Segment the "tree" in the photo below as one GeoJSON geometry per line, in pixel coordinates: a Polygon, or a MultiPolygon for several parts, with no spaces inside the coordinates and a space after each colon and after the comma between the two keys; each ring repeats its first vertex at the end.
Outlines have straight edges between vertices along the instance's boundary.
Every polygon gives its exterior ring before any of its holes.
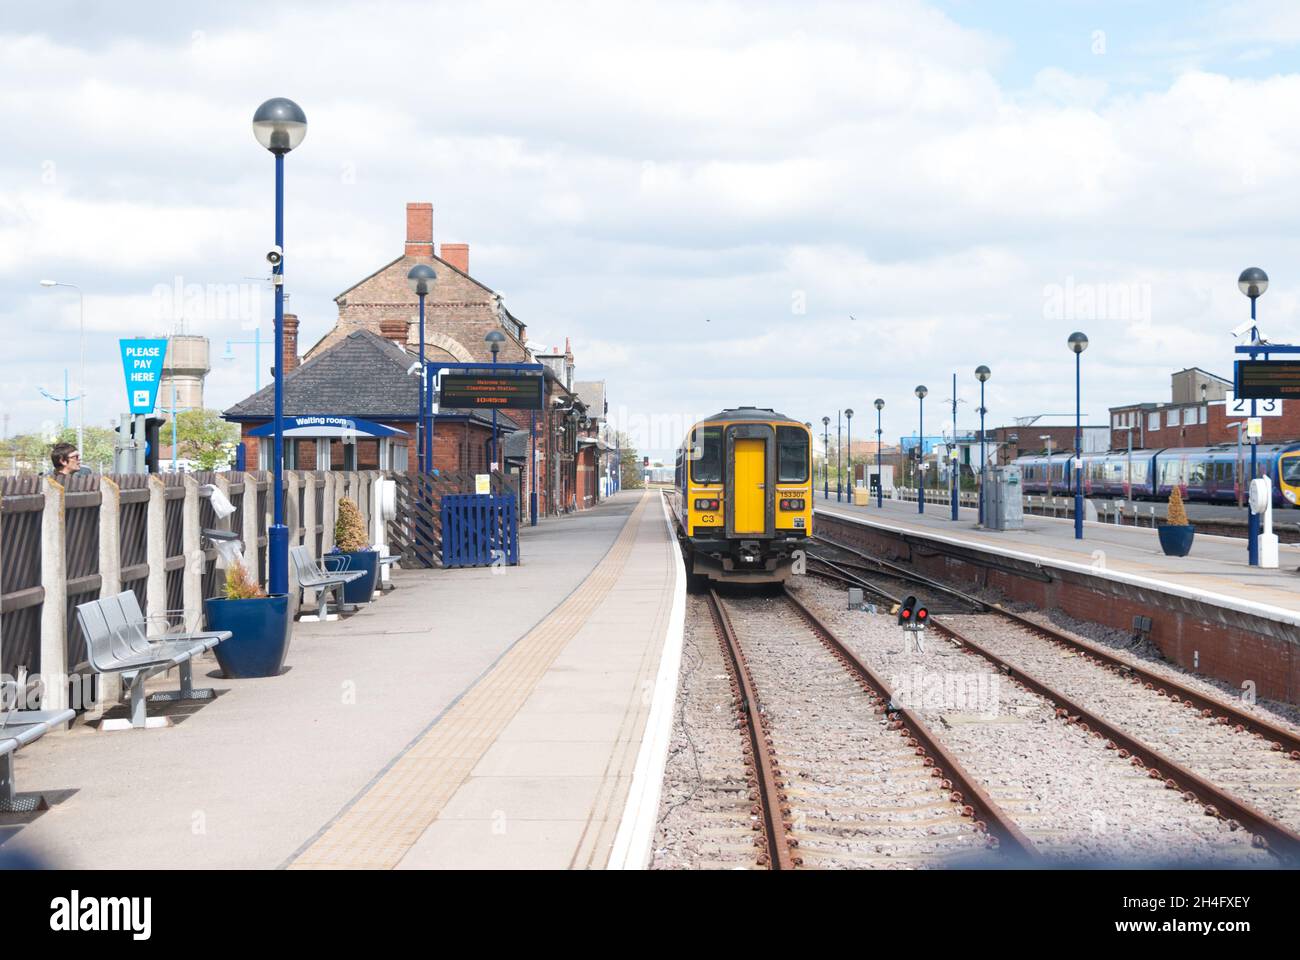
{"type": "MultiPolygon", "coordinates": [[[[177,442],[180,457],[194,461],[199,470],[213,470],[230,462],[231,445],[239,441],[240,433],[238,425],[222,420],[218,411],[207,409],[180,411],[177,415],[177,442]]],[[[164,426],[164,439],[168,438],[169,428],[164,426]]]]}
{"type": "Polygon", "coordinates": [[[627,435],[621,432],[616,435],[620,452],[620,483],[621,489],[641,489],[644,485],[643,481],[644,477],[640,456],[627,435]]]}
{"type": "MultiPolygon", "coordinates": [[[[36,473],[44,473],[53,470],[49,452],[57,442],[77,443],[77,432],[75,427],[71,426],[44,433],[40,432],[20,435],[10,438],[4,456],[11,462],[16,461],[17,467],[36,473]]],[[[116,434],[113,430],[101,427],[87,426],[84,432],[84,446],[81,450],[83,466],[93,471],[104,470],[111,472],[113,465],[113,452],[116,434]]]]}

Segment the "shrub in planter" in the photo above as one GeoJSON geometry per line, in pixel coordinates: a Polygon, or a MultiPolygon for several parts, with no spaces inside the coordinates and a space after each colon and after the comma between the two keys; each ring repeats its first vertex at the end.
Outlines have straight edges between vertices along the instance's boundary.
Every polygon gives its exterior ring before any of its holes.
{"type": "MultiPolygon", "coordinates": [[[[343,599],[347,604],[366,603],[371,602],[377,584],[378,564],[378,553],[369,546],[363,519],[357,505],[352,499],[346,497],[339,499],[335,533],[335,548],[333,556],[347,557],[346,569],[350,571],[362,571],[367,575],[352,581],[344,586],[343,599]]],[[[339,564],[326,562],[327,567],[337,568],[339,564]]]]}
{"type": "Polygon", "coordinates": [[[1186,556],[1190,551],[1194,536],[1194,528],[1188,521],[1179,485],[1174,485],[1169,499],[1167,520],[1166,524],[1157,528],[1162,549],[1167,556],[1186,556]]]}
{"type": "Polygon", "coordinates": [[[267,595],[241,562],[228,567],[222,596],[204,600],[205,617],[208,630],[231,631],[232,637],[214,647],[214,653],[225,676],[229,678],[248,678],[277,676],[282,672],[288,649],[292,623],[287,595],[267,595]]]}

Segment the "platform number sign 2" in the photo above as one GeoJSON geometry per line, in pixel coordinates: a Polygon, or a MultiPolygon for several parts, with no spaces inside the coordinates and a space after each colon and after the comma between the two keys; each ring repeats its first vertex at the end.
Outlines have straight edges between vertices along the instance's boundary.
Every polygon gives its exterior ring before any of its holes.
{"type": "MultiPolygon", "coordinates": [[[[1251,400],[1247,398],[1236,398],[1233,392],[1229,391],[1225,393],[1225,415],[1229,418],[1251,416],[1251,400]]],[[[1283,411],[1283,401],[1279,399],[1259,399],[1254,401],[1256,409],[1254,415],[1259,417],[1272,416],[1281,416],[1283,411]]]]}

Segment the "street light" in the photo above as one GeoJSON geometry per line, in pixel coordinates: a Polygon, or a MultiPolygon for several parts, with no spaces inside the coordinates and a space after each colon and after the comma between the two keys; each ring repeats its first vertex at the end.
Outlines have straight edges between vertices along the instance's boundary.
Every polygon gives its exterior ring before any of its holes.
{"type": "Polygon", "coordinates": [[[882,436],[881,415],[885,402],[880,397],[873,402],[878,415],[877,438],[877,473],[878,509],[883,509],[883,479],[881,461],[881,452],[882,436]]]}
{"type": "MultiPolygon", "coordinates": [[[[494,365],[498,362],[498,356],[501,345],[507,339],[499,330],[492,330],[485,335],[484,340],[489,346],[492,356],[492,361],[494,365]]],[[[492,462],[488,473],[495,467],[497,458],[497,413],[495,407],[492,412],[492,433],[490,446],[492,462]]]]}
{"type": "Polygon", "coordinates": [[[836,460],[837,482],[837,502],[841,501],[842,497],[842,477],[841,462],[842,440],[842,411],[837,411],[837,441],[836,460]]]}
{"type": "Polygon", "coordinates": [[[1081,354],[1089,345],[1088,337],[1081,332],[1074,332],[1069,337],[1067,343],[1076,356],[1076,446],[1073,468],[1075,473],[1075,505],[1074,526],[1076,539],[1083,539],[1083,501],[1081,439],[1081,354]]]}
{"type": "MultiPolygon", "coordinates": [[[[1240,291],[1250,299],[1251,309],[1251,347],[1255,346],[1259,343],[1258,330],[1255,325],[1256,315],[1256,300],[1267,290],[1269,281],[1266,273],[1261,268],[1253,267],[1242,271],[1239,277],[1238,284],[1240,291]]],[[[1248,559],[1251,566],[1259,566],[1259,518],[1252,508],[1248,515],[1248,559]]],[[[1250,438],[1251,448],[1251,462],[1249,480],[1243,486],[1248,490],[1249,482],[1257,476],[1257,438],[1250,438]]],[[[1257,417],[1257,402],[1252,398],[1250,414],[1251,418],[1257,417]]],[[[1256,358],[1257,352],[1252,350],[1250,355],[1252,361],[1256,358]]]]}
{"type": "MultiPolygon", "coordinates": [[[[77,431],[78,451],[85,457],[84,436],[85,408],[84,404],[85,394],[85,359],[84,296],[81,289],[77,284],[65,283],[50,279],[44,279],[39,282],[42,287],[51,288],[59,286],[76,289],[79,300],[80,369],[78,386],[79,408],[79,421],[77,431]]],[[[68,392],[65,385],[65,394],[68,392]]]]}
{"type": "Polygon", "coordinates": [[[854,488],[855,480],[853,469],[852,456],[851,421],[855,411],[850,408],[845,410],[847,439],[848,443],[847,460],[848,475],[846,497],[852,503],[852,492],[854,488]]]}
{"type": "Polygon", "coordinates": [[[271,595],[288,593],[288,529],[284,522],[283,453],[283,362],[284,332],[283,243],[284,156],[300,145],[306,133],[307,124],[305,114],[297,104],[287,98],[272,98],[259,106],[251,123],[256,140],[275,156],[275,248],[266,255],[271,263],[275,296],[274,349],[274,445],[273,462],[274,502],[273,523],[268,532],[268,591],[271,595]]]}
{"type": "Polygon", "coordinates": [[[980,462],[978,508],[978,523],[983,526],[984,518],[984,489],[985,469],[987,464],[985,434],[985,383],[991,378],[991,369],[985,365],[979,365],[975,371],[975,375],[980,384],[980,405],[979,409],[980,421],[980,449],[981,453],[980,462]]]}
{"type": "Polygon", "coordinates": [[[829,416],[824,416],[822,420],[824,428],[824,499],[829,500],[829,440],[828,429],[830,420],[829,416]]]}
{"type": "Polygon", "coordinates": [[[260,392],[261,348],[262,344],[267,342],[260,337],[260,327],[255,330],[255,338],[227,338],[225,352],[220,356],[223,361],[232,362],[237,359],[233,349],[233,345],[254,345],[255,377],[255,393],[260,392]]]}
{"type": "Polygon", "coordinates": [[[923,420],[923,402],[928,393],[928,388],[923,385],[919,385],[913,390],[919,401],[919,412],[918,463],[917,467],[918,481],[918,513],[924,513],[924,443],[923,420]]]}
{"type": "Polygon", "coordinates": [[[430,399],[428,395],[427,372],[425,368],[425,300],[437,279],[434,269],[426,264],[415,264],[408,273],[408,285],[417,296],[419,305],[419,358],[420,372],[419,405],[417,432],[417,461],[420,471],[427,473],[432,472],[432,446],[429,435],[429,417],[430,399]]]}

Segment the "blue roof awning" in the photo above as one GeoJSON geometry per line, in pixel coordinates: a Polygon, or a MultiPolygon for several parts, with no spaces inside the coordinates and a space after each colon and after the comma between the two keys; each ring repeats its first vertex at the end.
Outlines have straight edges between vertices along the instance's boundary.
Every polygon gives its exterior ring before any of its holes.
{"type": "MultiPolygon", "coordinates": [[[[334,415],[306,415],[302,416],[284,416],[283,421],[283,432],[286,437],[388,437],[401,434],[399,430],[366,420],[334,415]]],[[[270,421],[248,432],[249,437],[274,436],[274,421],[270,421]]]]}

